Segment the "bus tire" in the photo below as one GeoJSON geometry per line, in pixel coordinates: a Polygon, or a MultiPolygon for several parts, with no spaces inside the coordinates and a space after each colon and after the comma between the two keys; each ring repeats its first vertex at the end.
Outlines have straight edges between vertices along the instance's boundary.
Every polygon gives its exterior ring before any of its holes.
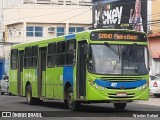
{"type": "Polygon", "coordinates": [[[75,111],[80,110],[81,104],[79,101],[74,101],[73,94],[73,88],[71,87],[69,87],[67,94],[67,101],[68,107],[71,111],[75,111]]]}
{"type": "Polygon", "coordinates": [[[4,95],[4,92],[1,92],[1,95],[4,95]]]}
{"type": "Polygon", "coordinates": [[[27,104],[32,105],[36,103],[36,98],[33,98],[32,95],[32,89],[31,85],[28,85],[26,89],[26,96],[27,104]]]}
{"type": "Polygon", "coordinates": [[[160,94],[154,94],[155,97],[160,98],[160,94]]]}
{"type": "Polygon", "coordinates": [[[64,100],[64,103],[67,104],[69,102],[66,100],[64,100]]]}
{"type": "Polygon", "coordinates": [[[114,103],[114,106],[116,110],[124,110],[126,106],[127,103],[114,103]]]}

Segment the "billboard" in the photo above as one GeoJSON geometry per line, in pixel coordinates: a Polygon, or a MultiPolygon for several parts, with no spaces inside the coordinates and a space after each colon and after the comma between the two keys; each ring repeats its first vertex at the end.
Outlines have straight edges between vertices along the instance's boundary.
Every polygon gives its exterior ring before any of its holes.
{"type": "Polygon", "coordinates": [[[93,28],[105,28],[126,29],[130,29],[134,30],[147,32],[147,0],[92,0],[93,2],[93,28]]]}

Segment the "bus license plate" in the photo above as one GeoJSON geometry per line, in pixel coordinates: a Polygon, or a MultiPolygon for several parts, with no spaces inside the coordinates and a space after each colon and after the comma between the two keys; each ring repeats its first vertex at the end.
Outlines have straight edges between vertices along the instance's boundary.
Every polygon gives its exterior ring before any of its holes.
{"type": "Polygon", "coordinates": [[[127,93],[117,93],[117,96],[122,97],[128,96],[127,95],[127,93]]]}

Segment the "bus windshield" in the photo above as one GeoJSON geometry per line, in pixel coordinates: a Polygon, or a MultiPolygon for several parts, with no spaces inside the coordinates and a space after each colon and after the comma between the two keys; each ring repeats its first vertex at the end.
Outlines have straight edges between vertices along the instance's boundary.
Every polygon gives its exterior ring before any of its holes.
{"type": "Polygon", "coordinates": [[[147,48],[146,46],[134,45],[112,45],[106,44],[108,45],[91,45],[91,51],[89,59],[88,66],[89,72],[100,74],[115,74],[132,75],[141,75],[148,74],[148,53],[147,48]]]}

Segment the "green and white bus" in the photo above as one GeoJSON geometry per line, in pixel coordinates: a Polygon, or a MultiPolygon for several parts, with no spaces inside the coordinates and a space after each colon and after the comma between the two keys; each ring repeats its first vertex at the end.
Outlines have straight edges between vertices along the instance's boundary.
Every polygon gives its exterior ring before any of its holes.
{"type": "Polygon", "coordinates": [[[121,110],[125,108],[127,103],[137,100],[149,100],[149,89],[148,85],[149,81],[149,56],[147,44],[147,37],[145,33],[131,30],[109,29],[96,29],[82,32],[45,40],[14,45],[11,48],[11,56],[10,81],[9,92],[19,96],[26,96],[27,102],[29,104],[39,103],[46,99],[51,100],[63,100],[67,103],[70,110],[78,110],[82,103],[113,103],[116,109],[121,110]]]}

